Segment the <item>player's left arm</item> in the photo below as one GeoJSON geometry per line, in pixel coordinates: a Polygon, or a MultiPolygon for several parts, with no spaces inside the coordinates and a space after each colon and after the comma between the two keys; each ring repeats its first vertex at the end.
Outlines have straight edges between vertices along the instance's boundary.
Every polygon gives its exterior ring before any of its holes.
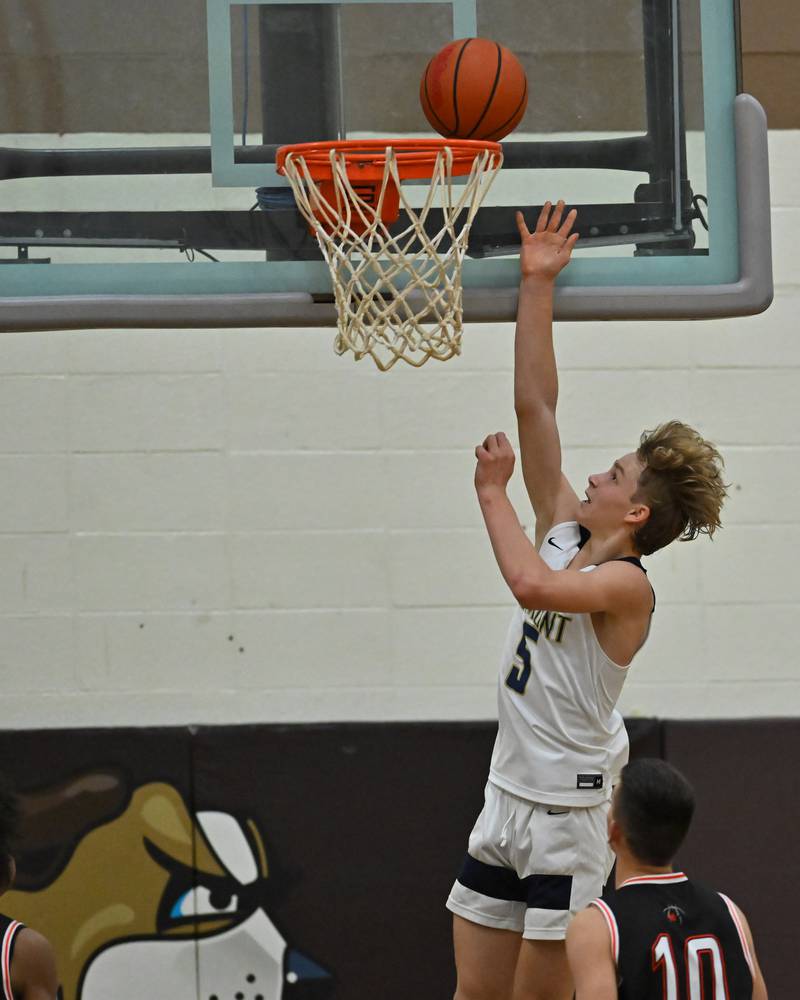
{"type": "Polygon", "coordinates": [[[566,936],[567,956],[575,987],[575,1000],[618,1000],[616,968],[612,952],[609,930],[601,913],[596,907],[590,906],[576,915],[569,924],[566,936]]]}
{"type": "Polygon", "coordinates": [[[766,985],[757,958],[752,933],[749,924],[743,912],[736,904],[731,901],[733,907],[740,920],[748,946],[753,965],[753,987],[752,1000],[768,1000],[766,985]]]}
{"type": "Polygon", "coordinates": [[[476,492],[498,566],[513,595],[522,607],[580,613],[592,612],[633,613],[649,611],[652,597],[644,574],[628,563],[618,561],[606,563],[590,573],[583,573],[577,570],[553,570],[543,560],[524,532],[506,492],[506,487],[514,466],[514,451],[505,435],[500,433],[488,436],[476,450],[477,465],[475,476],[476,492]]]}
{"type": "Polygon", "coordinates": [[[15,995],[22,1000],[56,1000],[59,986],[54,950],[46,938],[31,928],[25,927],[16,934],[11,971],[11,977],[15,995]]]}

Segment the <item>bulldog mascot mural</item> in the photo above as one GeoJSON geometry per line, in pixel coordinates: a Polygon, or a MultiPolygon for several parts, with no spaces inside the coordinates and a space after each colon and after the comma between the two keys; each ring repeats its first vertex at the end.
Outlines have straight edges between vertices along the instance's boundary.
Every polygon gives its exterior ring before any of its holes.
{"type": "Polygon", "coordinates": [[[332,981],[328,972],[302,953],[289,947],[265,910],[269,872],[262,834],[253,820],[241,821],[227,812],[201,811],[192,814],[178,791],[170,784],[154,782],[130,789],[118,773],[110,770],[84,774],[59,785],[20,796],[23,816],[16,887],[3,897],[3,911],[44,933],[56,950],[64,1000],[139,1000],[143,997],[168,1000],[287,1000],[292,997],[327,997],[332,981]]]}

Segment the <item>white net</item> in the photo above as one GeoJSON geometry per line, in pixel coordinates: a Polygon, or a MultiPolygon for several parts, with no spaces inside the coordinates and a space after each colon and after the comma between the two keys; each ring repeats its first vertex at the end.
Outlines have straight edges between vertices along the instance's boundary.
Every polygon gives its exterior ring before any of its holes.
{"type": "Polygon", "coordinates": [[[471,223],[503,160],[497,149],[480,149],[461,183],[453,182],[453,152],[445,145],[436,154],[429,188],[422,208],[412,208],[403,192],[395,149],[387,144],[382,178],[371,193],[349,176],[346,155],[338,149],[329,150],[335,200],[324,198],[302,154],[287,153],[284,169],[294,191],[298,207],[315,234],[332,274],[338,322],[335,350],[340,354],[351,351],[357,360],[369,354],[383,372],[401,359],[418,368],[431,357],[444,361],[460,353],[462,319],[462,269],[471,223]],[[397,197],[408,221],[389,228],[380,216],[385,202],[397,197]]]}

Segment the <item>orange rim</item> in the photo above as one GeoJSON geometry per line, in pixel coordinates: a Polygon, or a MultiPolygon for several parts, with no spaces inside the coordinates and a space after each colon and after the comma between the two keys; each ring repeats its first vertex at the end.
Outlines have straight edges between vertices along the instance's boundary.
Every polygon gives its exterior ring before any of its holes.
{"type": "Polygon", "coordinates": [[[438,154],[448,146],[453,153],[452,176],[469,173],[476,158],[486,150],[501,156],[502,148],[499,142],[442,138],[431,139],[342,140],[293,144],[280,147],[276,154],[276,170],[283,175],[285,171],[285,160],[291,154],[303,158],[313,180],[326,180],[332,177],[330,154],[332,149],[343,154],[349,175],[351,167],[355,175],[364,179],[374,176],[383,176],[387,146],[394,150],[400,179],[430,177],[438,154]]]}

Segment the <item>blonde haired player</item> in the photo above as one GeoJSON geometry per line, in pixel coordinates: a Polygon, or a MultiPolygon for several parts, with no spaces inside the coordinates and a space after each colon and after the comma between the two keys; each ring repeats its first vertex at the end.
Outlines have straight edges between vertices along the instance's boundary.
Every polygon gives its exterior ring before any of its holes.
{"type": "Polygon", "coordinates": [[[551,335],[554,278],[568,262],[578,234],[570,234],[577,214],[559,202],[554,210],[547,202],[532,234],[518,212],[521,247],[521,278],[515,345],[515,397],[523,475],[536,518],[536,545],[530,543],[505,492],[516,458],[505,434],[490,435],[476,450],[475,488],[498,565],[517,603],[503,654],[499,684],[499,727],[485,793],[485,805],[470,836],[468,853],[446,904],[453,913],[458,1000],[572,1000],[573,990],[564,943],[568,919],[602,891],[612,860],[606,837],[606,816],[613,784],[628,759],[628,739],[616,704],[631,661],[647,637],[655,600],[640,559],[676,539],[714,533],[725,494],[719,453],[693,429],[675,420],[642,435],[638,449],[616,458],[606,471],[590,477],[582,502],[563,476],[556,413],[558,382],[551,335]]]}

